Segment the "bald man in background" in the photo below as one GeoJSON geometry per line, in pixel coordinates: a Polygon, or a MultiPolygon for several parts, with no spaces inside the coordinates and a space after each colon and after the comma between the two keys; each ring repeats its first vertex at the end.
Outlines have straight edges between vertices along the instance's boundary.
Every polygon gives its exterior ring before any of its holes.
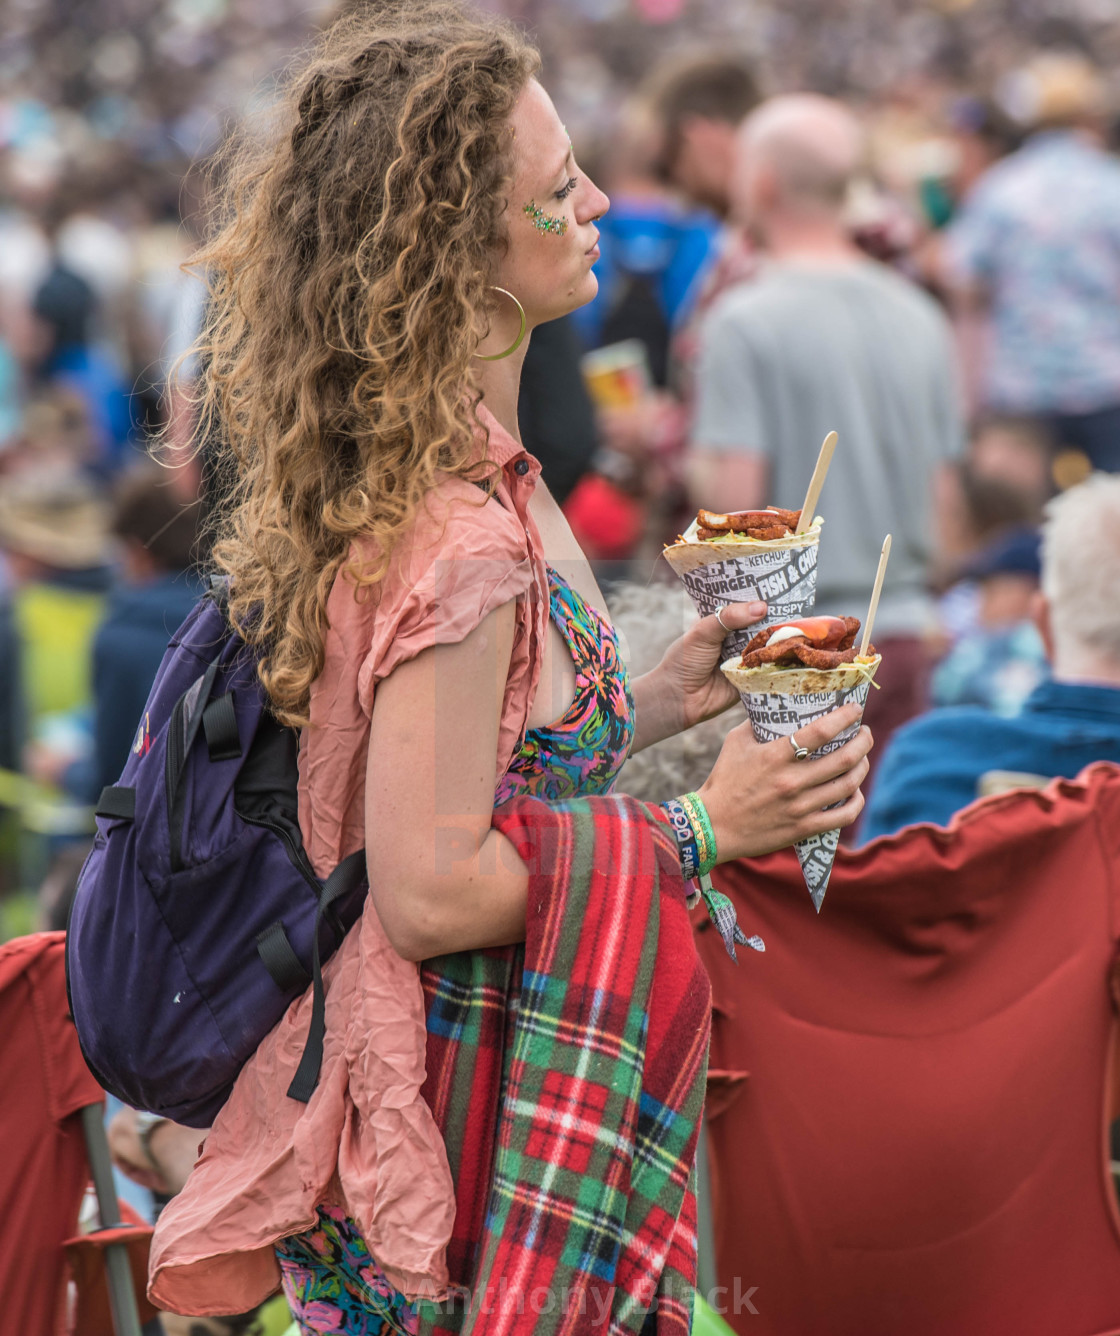
{"type": "Polygon", "coordinates": [[[840,442],[817,510],[826,520],[820,547],[816,610],[831,615],[865,615],[884,534],[893,533],[893,548],[873,636],[884,657],[865,717],[876,733],[877,753],[894,727],[924,709],[928,661],[926,646],[934,608],[925,584],[932,540],[930,501],[934,473],[963,448],[963,424],[948,323],[932,298],[894,271],[869,258],[851,242],[843,217],[848,190],[863,161],[863,137],[858,123],[841,104],[820,96],[775,97],[749,115],[738,132],[731,195],[733,214],[753,235],[766,258],[757,281],[729,292],[713,309],[702,331],[688,481],[695,504],[724,510],[801,504],[824,435],[836,429],[840,442]]]}

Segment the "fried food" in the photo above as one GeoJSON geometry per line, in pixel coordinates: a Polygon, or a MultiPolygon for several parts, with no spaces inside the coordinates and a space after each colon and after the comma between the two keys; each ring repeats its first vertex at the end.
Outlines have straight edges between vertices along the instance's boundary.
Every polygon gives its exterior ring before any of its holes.
{"type": "Polygon", "coordinates": [[[783,524],[765,526],[755,526],[748,529],[734,531],[715,529],[703,526],[699,526],[697,530],[697,536],[701,541],[713,539],[718,540],[725,540],[729,538],[745,536],[758,541],[768,541],[788,536],[791,531],[789,527],[783,524]]]}
{"type": "MultiPolygon", "coordinates": [[[[815,669],[830,670],[857,659],[855,641],[862,622],[857,618],[813,617],[765,629],[754,636],[742,651],[740,667],[754,668],[769,664],[779,666],[801,665],[815,669]],[[797,630],[799,634],[770,643],[778,632],[788,628],[797,630]]],[[[872,645],[868,647],[868,656],[877,653],[872,645]]]]}
{"type": "Polygon", "coordinates": [[[800,511],[783,510],[777,507],[769,507],[765,509],[723,513],[700,509],[697,518],[697,535],[700,540],[723,539],[730,537],[747,537],[761,542],[786,537],[793,532],[800,518],[800,511]]]}
{"type": "MultiPolygon", "coordinates": [[[[756,633],[744,648],[744,654],[767,646],[779,632],[795,631],[815,648],[824,649],[846,649],[852,645],[860,627],[859,619],[818,615],[767,627],[756,633]]],[[[794,643],[795,638],[791,636],[782,636],[773,648],[794,643]]]]}
{"type": "MultiPolygon", "coordinates": [[[[792,667],[798,664],[815,669],[830,670],[855,661],[857,657],[857,650],[854,646],[844,650],[831,650],[816,648],[806,641],[790,641],[742,654],[741,667],[754,668],[769,664],[792,667]]],[[[873,646],[869,646],[868,657],[877,652],[873,646]]]]}

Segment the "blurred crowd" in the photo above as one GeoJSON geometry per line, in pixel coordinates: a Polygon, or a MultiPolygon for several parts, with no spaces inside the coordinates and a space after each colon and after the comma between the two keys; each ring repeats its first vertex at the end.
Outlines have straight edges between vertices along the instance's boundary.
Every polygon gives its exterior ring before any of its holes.
{"type": "MultiPolygon", "coordinates": [[[[703,506],[797,505],[825,424],[842,430],[835,475],[821,501],[836,547],[822,554],[823,605],[866,589],[880,534],[845,527],[859,496],[905,527],[880,625],[909,692],[884,730],[931,705],[975,704],[1011,716],[1049,674],[1047,651],[1030,613],[1040,579],[1039,524],[1048,499],[1096,471],[1120,468],[1120,332],[1110,308],[1120,274],[1120,170],[1112,156],[1119,103],[1120,27],[1107,3],[1006,0],[727,3],[723,0],[503,0],[497,7],[531,29],[542,47],[545,74],[583,163],[613,198],[602,226],[599,298],[587,309],[534,337],[522,387],[523,430],[581,541],[613,588],[671,578],[658,554],[703,506]],[[755,127],[756,160],[798,153],[798,136],[840,135],[832,165],[809,153],[793,189],[812,215],[808,229],[743,166],[744,121],[777,94],[820,93],[846,122],[755,127]],[[891,284],[870,296],[860,331],[847,337],[851,292],[776,290],[773,263],[872,257],[891,284]],[[773,386],[801,374],[774,333],[764,357],[753,329],[774,318],[774,329],[815,328],[814,373],[782,408],[773,386]],[[844,389],[865,374],[895,407],[869,427],[844,389]],[[829,237],[818,227],[829,171],[842,187],[829,237]],[[854,348],[882,339],[879,366],[853,370],[854,348]]],[[[87,809],[120,769],[165,639],[201,587],[207,472],[178,449],[189,434],[190,347],[204,311],[204,284],[182,268],[205,225],[210,193],[205,163],[232,122],[266,114],[276,72],[337,6],[251,0],[12,1],[0,22],[0,665],[0,797],[16,806],[19,782],[87,809]]],[[[7,889],[27,876],[0,835],[0,874],[7,889]]]]}
{"type": "MultiPolygon", "coordinates": [[[[922,819],[946,820],[995,766],[1018,783],[1120,755],[1120,549],[1120,441],[1120,21],[1110,0],[503,0],[497,7],[532,30],[581,163],[613,199],[601,226],[600,293],[591,307],[534,333],[522,381],[522,432],[603,580],[637,672],[651,667],[690,609],[661,553],[704,507],[799,506],[823,435],[835,427],[841,442],[819,508],[825,519],[817,600],[823,612],[863,615],[883,532],[893,526],[895,547],[875,636],[885,660],[870,708],[883,768],[872,784],[867,837],[922,819]],[[976,707],[943,726],[927,710],[976,707]]],[[[7,0],[0,24],[0,896],[37,890],[37,926],[63,927],[98,794],[121,773],[167,640],[202,589],[215,473],[189,454],[191,349],[205,309],[205,285],[184,267],[205,227],[211,192],[205,165],[232,122],[267,114],[273,78],[337,5],[300,0],[7,0]]],[[[737,710],[631,762],[620,787],[649,798],[701,783],[737,710]]],[[[166,1165],[127,1117],[115,1126],[114,1155],[163,1194],[174,1192],[198,1139],[165,1126],[166,1165]]]]}

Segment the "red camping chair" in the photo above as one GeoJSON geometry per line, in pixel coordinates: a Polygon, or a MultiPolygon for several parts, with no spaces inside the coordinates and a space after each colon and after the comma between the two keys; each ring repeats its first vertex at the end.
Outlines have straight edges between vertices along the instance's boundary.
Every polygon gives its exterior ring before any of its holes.
{"type": "Polygon", "coordinates": [[[1120,919],[1120,768],[1099,763],[1074,780],[986,799],[960,813],[948,829],[922,825],[838,855],[822,913],[815,914],[792,852],[725,866],[713,879],[734,900],[744,931],[761,933],[768,950],[731,964],[716,933],[697,920],[697,941],[712,979],[714,1005],[708,1120],[720,1309],[742,1336],[1092,1336],[1120,1331],[1120,1222],[1108,1172],[1107,1125],[1112,1112],[1120,919]]]}
{"type": "Polygon", "coordinates": [[[37,934],[0,945],[0,1230],[0,1323],[4,1331],[26,1336],[53,1336],[66,1330],[67,1244],[75,1250],[77,1275],[91,1280],[92,1299],[80,1287],[74,1329],[83,1336],[138,1336],[141,1322],[156,1313],[144,1299],[138,1306],[132,1276],[138,1272],[142,1295],[151,1229],[141,1223],[120,1226],[102,1117],[103,1093],[85,1065],[68,1011],[64,972],[64,932],[37,934]],[[74,1241],[81,1200],[92,1177],[97,1193],[103,1230],[74,1241]],[[99,1265],[91,1268],[86,1256],[93,1249],[99,1254],[99,1265]]]}

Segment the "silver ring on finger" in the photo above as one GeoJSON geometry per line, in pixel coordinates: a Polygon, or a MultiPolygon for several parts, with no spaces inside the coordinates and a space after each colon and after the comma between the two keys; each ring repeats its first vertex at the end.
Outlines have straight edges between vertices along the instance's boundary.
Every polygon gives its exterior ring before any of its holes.
{"type": "Polygon", "coordinates": [[[723,607],[722,606],[716,609],[715,615],[717,620],[726,633],[730,633],[732,629],[727,627],[722,618],[723,607]]]}
{"type": "Polygon", "coordinates": [[[810,758],[810,751],[798,742],[795,735],[789,735],[788,740],[793,748],[796,761],[801,761],[810,758]]]}

